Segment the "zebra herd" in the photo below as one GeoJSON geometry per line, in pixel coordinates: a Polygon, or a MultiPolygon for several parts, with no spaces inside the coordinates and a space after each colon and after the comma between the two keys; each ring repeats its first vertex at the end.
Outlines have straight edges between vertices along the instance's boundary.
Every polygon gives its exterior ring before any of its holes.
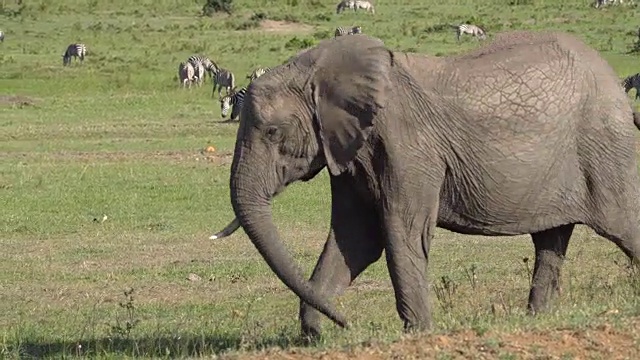
{"type": "MultiPolygon", "coordinates": [[[[218,91],[218,96],[221,106],[221,112],[223,119],[228,113],[229,109],[233,106],[231,120],[234,120],[238,115],[241,109],[246,87],[237,90],[235,83],[235,75],[229,70],[220,67],[206,56],[198,55],[192,55],[187,60],[179,64],[178,69],[179,86],[186,88],[190,88],[193,83],[200,87],[205,82],[205,78],[207,73],[211,76],[213,88],[211,97],[213,97],[217,87],[218,91]],[[224,87],[226,93],[223,97],[221,92],[224,87]]],[[[265,68],[257,68],[247,76],[251,82],[271,70],[267,67],[265,68]]]]}
{"type": "Polygon", "coordinates": [[[193,55],[188,58],[186,62],[181,62],[178,67],[179,86],[190,88],[193,83],[200,87],[205,81],[206,73],[210,75],[213,84],[212,97],[214,96],[216,88],[218,89],[218,97],[220,97],[223,87],[228,95],[235,86],[235,76],[231,71],[220,67],[214,62],[207,57],[199,55],[193,55]]]}
{"type": "Polygon", "coordinates": [[[346,9],[353,9],[355,13],[358,9],[362,9],[366,12],[370,12],[375,15],[375,10],[373,5],[369,1],[361,0],[343,0],[337,5],[336,12],[338,14],[346,9]]]}
{"type": "MultiPolygon", "coordinates": [[[[211,96],[213,98],[217,88],[221,110],[221,114],[224,119],[231,109],[230,119],[235,121],[241,110],[248,85],[238,90],[235,84],[235,76],[230,70],[222,68],[205,56],[199,55],[192,55],[185,61],[179,63],[178,70],[179,87],[190,88],[194,84],[199,87],[205,82],[207,74],[211,77],[213,85],[211,96]],[[221,96],[223,87],[225,91],[225,96],[221,96]]],[[[74,43],[67,46],[66,50],[62,57],[64,66],[70,65],[73,56],[82,63],[87,53],[86,44],[74,43]]],[[[337,4],[336,13],[352,8],[354,12],[359,9],[375,14],[374,6],[367,0],[342,0],[337,4]]],[[[456,29],[456,38],[459,42],[461,35],[467,34],[480,39],[486,39],[486,31],[479,26],[465,23],[458,25],[449,25],[456,29]]],[[[640,99],[640,73],[625,78],[621,84],[627,94],[632,88],[636,88],[636,99],[640,99]]],[[[356,34],[362,34],[362,26],[354,26],[350,27],[336,27],[334,37],[356,34]]],[[[268,72],[270,68],[257,68],[247,76],[249,83],[268,72]]],[[[598,8],[606,5],[623,4],[624,0],[595,0],[595,7],[598,8]]],[[[4,42],[4,33],[0,30],[0,42],[4,42]]]]}

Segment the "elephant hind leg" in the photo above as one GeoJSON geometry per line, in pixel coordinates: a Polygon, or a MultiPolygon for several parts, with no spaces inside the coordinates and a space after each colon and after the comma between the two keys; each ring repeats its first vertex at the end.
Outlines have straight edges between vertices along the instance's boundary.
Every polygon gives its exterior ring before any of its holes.
{"type": "Polygon", "coordinates": [[[528,302],[528,310],[530,314],[535,314],[543,310],[547,307],[549,301],[556,293],[560,291],[560,277],[561,267],[565,257],[570,238],[574,228],[574,224],[569,224],[531,234],[535,249],[535,262],[530,292],[528,302]]]}
{"type": "MultiPolygon", "coordinates": [[[[592,217],[591,221],[585,224],[589,226],[599,235],[611,241],[622,250],[632,263],[640,266],[640,203],[637,201],[640,194],[634,187],[621,192],[612,194],[605,200],[601,200],[598,207],[593,213],[597,215],[592,217]]],[[[637,186],[637,177],[634,176],[632,180],[627,181],[625,184],[631,187],[637,186]]],[[[599,199],[605,199],[604,195],[599,199]]]]}
{"type": "Polygon", "coordinates": [[[596,233],[611,241],[621,249],[633,264],[640,267],[640,224],[635,224],[632,227],[619,231],[607,229],[595,229],[596,233]]]}

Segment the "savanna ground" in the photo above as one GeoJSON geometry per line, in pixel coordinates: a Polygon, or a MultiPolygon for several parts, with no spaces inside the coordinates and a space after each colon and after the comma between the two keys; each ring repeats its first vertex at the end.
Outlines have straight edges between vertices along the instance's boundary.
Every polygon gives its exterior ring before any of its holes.
{"type": "MultiPolygon", "coordinates": [[[[235,72],[239,84],[253,67],[277,65],[301,49],[332,36],[335,26],[362,25],[364,32],[382,39],[390,48],[441,55],[458,53],[477,46],[476,40],[457,41],[448,25],[466,21],[483,24],[490,33],[512,29],[557,29],[572,32],[603,53],[621,77],[640,71],[639,56],[627,52],[634,47],[638,25],[636,7],[595,10],[584,1],[533,0],[519,5],[500,0],[447,2],[426,0],[380,1],[374,14],[335,14],[336,0],[303,1],[236,0],[233,15],[198,16],[202,2],[159,0],[125,1],[42,0],[17,2],[3,0],[0,27],[7,35],[0,47],[0,356],[4,358],[39,358],[81,355],[102,358],[141,357],[313,358],[538,359],[634,359],[640,351],[640,288],[618,249],[583,226],[575,231],[564,270],[563,291],[550,312],[534,319],[525,315],[533,251],[529,237],[473,237],[439,231],[433,244],[430,268],[435,329],[429,334],[403,337],[384,260],[370,267],[337,302],[354,327],[344,332],[325,320],[325,338],[310,347],[298,342],[297,298],[272,274],[242,231],[218,242],[207,238],[232,218],[228,187],[229,168],[237,124],[221,123],[218,102],[211,99],[211,84],[187,91],[177,87],[177,65],[193,53],[203,53],[235,72]],[[89,52],[84,64],[62,68],[61,54],[70,42],[86,42],[89,52]],[[212,145],[215,152],[202,151],[212,145]]],[[[288,246],[309,275],[327,234],[330,199],[325,171],[310,183],[294,185],[274,202],[274,215],[288,246]]]]}

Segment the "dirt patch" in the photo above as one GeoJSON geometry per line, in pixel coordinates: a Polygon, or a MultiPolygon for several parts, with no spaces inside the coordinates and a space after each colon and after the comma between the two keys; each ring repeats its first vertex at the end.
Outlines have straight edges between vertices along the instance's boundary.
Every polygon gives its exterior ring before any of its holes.
{"type": "Polygon", "coordinates": [[[637,342],[639,338],[640,318],[632,318],[627,328],[633,331],[621,331],[607,324],[588,329],[574,330],[561,329],[544,331],[534,331],[509,334],[488,332],[482,335],[470,330],[442,335],[409,336],[391,344],[370,344],[343,351],[329,351],[313,352],[307,349],[267,350],[255,354],[231,355],[227,359],[345,359],[369,359],[373,360],[392,359],[501,359],[505,358],[526,359],[561,359],[565,358],[580,359],[600,358],[605,359],[636,359],[639,352],[637,342]]]}
{"type": "Polygon", "coordinates": [[[289,33],[294,33],[309,32],[313,30],[313,27],[309,25],[297,23],[282,21],[267,20],[263,20],[260,24],[260,29],[268,32],[289,33]]]}
{"type": "Polygon", "coordinates": [[[22,108],[26,106],[32,106],[36,103],[35,99],[30,98],[25,96],[13,95],[0,95],[0,106],[6,106],[22,108]]]}
{"type": "Polygon", "coordinates": [[[231,164],[233,155],[231,152],[208,152],[204,149],[199,151],[166,151],[132,152],[116,151],[110,152],[63,151],[42,153],[24,152],[11,152],[0,155],[0,159],[16,159],[22,161],[51,162],[110,163],[132,162],[145,161],[180,162],[189,162],[193,161],[213,163],[215,165],[227,165],[231,164]]]}

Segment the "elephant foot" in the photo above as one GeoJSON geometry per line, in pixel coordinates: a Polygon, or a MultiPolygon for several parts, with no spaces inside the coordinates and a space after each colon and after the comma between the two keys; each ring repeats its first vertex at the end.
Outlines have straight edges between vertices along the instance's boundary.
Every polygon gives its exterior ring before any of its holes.
{"type": "Polygon", "coordinates": [[[430,320],[426,320],[424,321],[411,323],[407,321],[404,322],[404,332],[407,334],[413,334],[427,332],[431,330],[431,322],[430,320]]]}
{"type": "Polygon", "coordinates": [[[304,343],[309,345],[315,343],[321,338],[321,334],[320,315],[317,311],[306,304],[302,302],[300,309],[301,339],[304,343]]]}
{"type": "Polygon", "coordinates": [[[311,346],[319,343],[322,339],[322,335],[319,329],[315,328],[310,328],[302,327],[300,337],[300,341],[301,345],[307,346],[311,346]]]}
{"type": "Polygon", "coordinates": [[[550,308],[550,304],[561,292],[560,286],[558,285],[556,280],[554,285],[546,287],[541,287],[535,286],[531,288],[530,293],[529,300],[527,306],[527,314],[533,316],[545,312],[550,308]]]}

